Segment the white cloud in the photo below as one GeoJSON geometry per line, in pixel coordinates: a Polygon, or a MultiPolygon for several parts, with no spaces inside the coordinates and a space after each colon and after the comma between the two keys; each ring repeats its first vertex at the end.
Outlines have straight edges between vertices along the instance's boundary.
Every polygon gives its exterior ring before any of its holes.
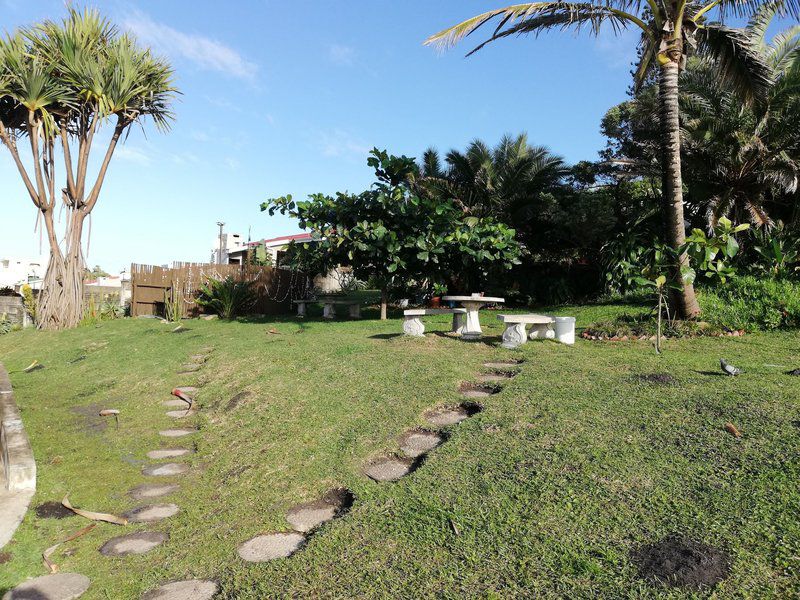
{"type": "Polygon", "coordinates": [[[328,59],[335,64],[342,66],[353,66],[356,54],[355,49],[349,46],[337,44],[331,44],[328,49],[328,59]]]}
{"type": "Polygon", "coordinates": [[[628,67],[636,60],[636,52],[637,44],[640,38],[639,29],[635,28],[623,30],[615,34],[609,26],[605,26],[594,42],[595,48],[598,53],[607,66],[613,69],[628,67]]]}
{"type": "Polygon", "coordinates": [[[149,166],[152,162],[151,158],[144,150],[134,146],[120,145],[115,149],[114,156],[121,160],[133,163],[142,166],[149,166]]]}
{"type": "Polygon", "coordinates": [[[229,169],[234,170],[238,170],[240,166],[240,162],[236,159],[234,158],[228,157],[224,159],[224,162],[229,169]]]}
{"type": "Polygon", "coordinates": [[[213,39],[197,34],[187,34],[162,23],[156,22],[143,13],[135,13],[124,22],[124,27],[134,33],[142,41],[157,48],[170,56],[184,58],[204,69],[220,72],[247,81],[254,82],[259,66],[247,60],[235,50],[213,39]]]}
{"type": "Polygon", "coordinates": [[[317,144],[323,156],[335,158],[345,158],[365,160],[367,155],[371,148],[366,142],[354,135],[344,130],[338,128],[333,130],[320,132],[317,139],[317,144]]]}

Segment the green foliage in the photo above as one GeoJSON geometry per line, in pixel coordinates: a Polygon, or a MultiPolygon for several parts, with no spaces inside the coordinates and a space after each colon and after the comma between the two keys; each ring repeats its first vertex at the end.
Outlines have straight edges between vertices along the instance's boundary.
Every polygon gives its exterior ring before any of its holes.
{"type": "Polygon", "coordinates": [[[37,311],[37,300],[30,285],[26,284],[21,287],[21,291],[23,298],[23,305],[34,322],[36,321],[37,311]]]}
{"type": "Polygon", "coordinates": [[[4,335],[10,333],[12,330],[12,323],[5,312],[0,315],[0,335],[4,335]]]}
{"type": "Polygon", "coordinates": [[[484,280],[496,269],[505,270],[519,261],[520,249],[513,229],[489,217],[481,218],[465,214],[451,199],[429,194],[416,194],[413,187],[419,171],[413,159],[388,155],[385,151],[374,149],[367,163],[374,169],[377,181],[370,189],[360,194],[338,193],[334,196],[314,193],[308,201],[296,202],[289,196],[268,200],[261,205],[262,211],[279,212],[297,218],[301,228],[310,229],[316,237],[314,243],[292,244],[287,256],[293,266],[311,273],[323,273],[339,265],[351,266],[356,278],[374,281],[383,288],[390,288],[411,280],[443,281],[446,277],[460,277],[469,281],[468,285],[484,280]]]}
{"type": "Polygon", "coordinates": [[[272,266],[272,258],[264,244],[260,243],[251,248],[248,254],[248,261],[251,265],[260,266],[272,266]]]}
{"type": "Polygon", "coordinates": [[[748,331],[769,330],[800,327],[800,283],[787,280],[778,280],[747,276],[731,278],[725,285],[717,285],[714,289],[704,290],[700,297],[705,319],[731,330],[744,330],[748,331]]]}
{"type": "Polygon", "coordinates": [[[755,244],[752,249],[756,254],[752,266],[752,270],[777,278],[787,278],[800,273],[800,241],[795,233],[790,230],[780,221],[774,228],[764,228],[758,231],[754,231],[755,244]]]}
{"type": "Polygon", "coordinates": [[[222,280],[210,279],[201,287],[195,301],[199,306],[209,309],[224,319],[231,320],[243,314],[255,304],[256,296],[252,288],[252,282],[246,281],[240,281],[229,276],[222,280]]]}
{"type": "Polygon", "coordinates": [[[690,256],[692,267],[685,269],[684,277],[694,281],[698,270],[704,279],[700,281],[711,283],[724,283],[735,274],[736,270],[732,262],[739,250],[739,245],[736,239],[735,234],[748,229],[750,224],[741,224],[735,227],[727,217],[721,217],[715,227],[712,235],[708,236],[703,230],[695,228],[690,236],[687,236],[685,246],[681,249],[690,256]]]}
{"type": "Polygon", "coordinates": [[[179,322],[185,315],[183,295],[173,288],[168,288],[164,290],[164,316],[168,321],[175,322],[179,322]]]}

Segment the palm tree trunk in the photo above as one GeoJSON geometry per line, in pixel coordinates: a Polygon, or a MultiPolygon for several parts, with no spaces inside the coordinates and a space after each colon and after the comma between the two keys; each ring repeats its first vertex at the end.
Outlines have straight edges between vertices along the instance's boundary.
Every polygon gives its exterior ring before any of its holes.
{"type": "MultiPolygon", "coordinates": [[[[659,92],[661,125],[662,133],[661,139],[662,153],[663,192],[666,217],[666,229],[668,244],[677,251],[685,242],[684,211],[680,151],[681,147],[680,138],[678,89],[679,68],[677,62],[671,60],[661,65],[659,92]]],[[[688,257],[685,252],[679,255],[679,264],[672,276],[680,288],[680,292],[676,296],[679,315],[683,318],[693,318],[699,315],[700,309],[692,284],[682,280],[680,267],[689,265],[688,257]]]]}

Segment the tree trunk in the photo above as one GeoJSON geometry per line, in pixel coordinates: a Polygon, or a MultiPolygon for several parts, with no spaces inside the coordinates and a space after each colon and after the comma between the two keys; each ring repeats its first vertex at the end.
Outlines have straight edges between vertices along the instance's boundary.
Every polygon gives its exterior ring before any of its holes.
{"type": "Polygon", "coordinates": [[[387,320],[388,296],[388,288],[384,286],[381,290],[381,313],[380,320],[387,320]]]}
{"type": "MultiPolygon", "coordinates": [[[[677,251],[685,242],[684,206],[683,199],[681,166],[678,85],[679,68],[677,62],[670,60],[660,67],[659,97],[660,102],[663,190],[667,239],[670,246],[677,251]]],[[[673,274],[673,279],[680,288],[680,292],[676,296],[678,303],[678,313],[683,318],[693,318],[699,315],[700,309],[692,283],[685,283],[681,276],[681,267],[690,265],[688,257],[685,252],[679,255],[679,263],[673,274]]]]}

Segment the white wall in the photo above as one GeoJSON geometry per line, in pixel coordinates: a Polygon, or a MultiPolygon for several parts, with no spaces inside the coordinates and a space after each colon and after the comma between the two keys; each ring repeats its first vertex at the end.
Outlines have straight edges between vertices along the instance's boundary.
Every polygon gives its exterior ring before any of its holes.
{"type": "Polygon", "coordinates": [[[2,257],[0,260],[0,288],[5,287],[13,287],[19,284],[26,283],[31,279],[40,279],[44,277],[48,259],[43,257],[36,258],[2,257]]]}

